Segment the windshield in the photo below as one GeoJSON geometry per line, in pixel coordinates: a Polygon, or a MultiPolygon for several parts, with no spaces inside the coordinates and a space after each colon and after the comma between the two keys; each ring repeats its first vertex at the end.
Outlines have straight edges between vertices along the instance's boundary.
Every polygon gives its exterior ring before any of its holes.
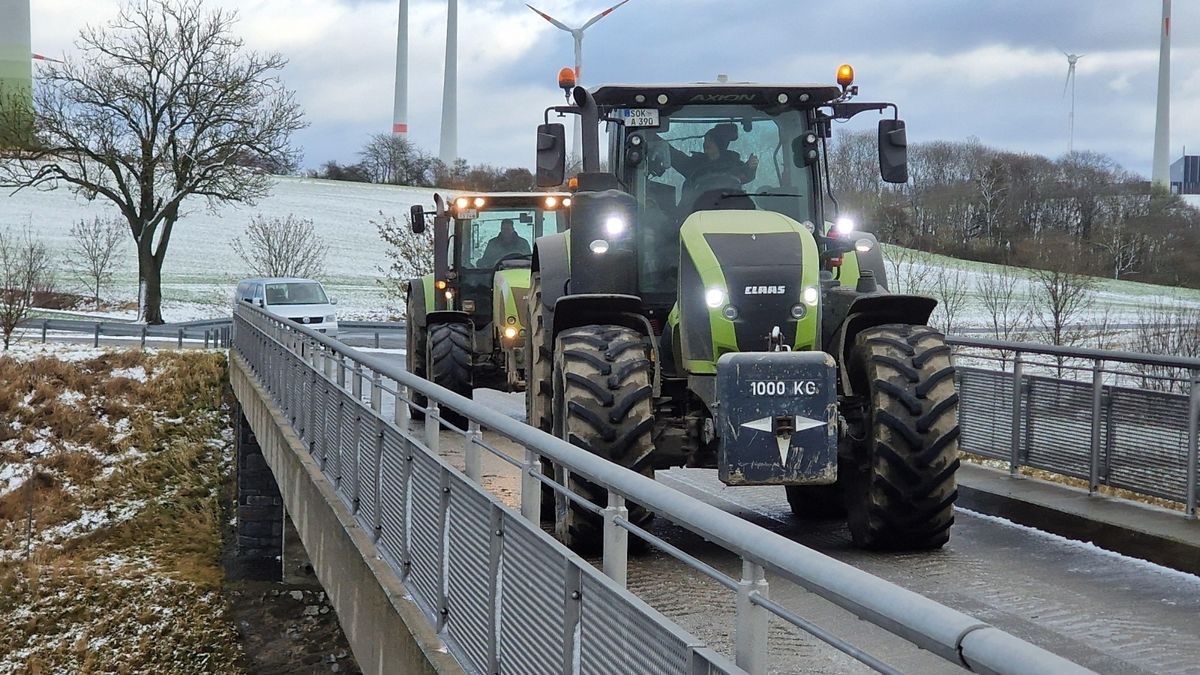
{"type": "Polygon", "coordinates": [[[551,211],[531,207],[479,211],[477,218],[460,220],[461,230],[465,234],[461,260],[465,269],[492,269],[506,257],[527,257],[531,255],[533,241],[544,234],[558,232],[560,228],[560,211],[551,211]]]}
{"type": "Polygon", "coordinates": [[[701,210],[738,209],[768,210],[782,213],[802,223],[817,221],[810,168],[796,168],[792,161],[792,142],[808,128],[805,113],[794,109],[765,109],[742,105],[694,105],[660,113],[659,127],[640,129],[617,128],[612,141],[624,166],[621,176],[639,203],[639,262],[642,291],[670,291],[674,286],[678,255],[678,230],[688,215],[701,210]],[[639,162],[631,163],[626,148],[645,147],[639,162]]]}
{"type": "Polygon", "coordinates": [[[266,304],[273,306],[322,304],[328,304],[328,299],[321,285],[314,282],[286,282],[282,283],[266,283],[266,304]]]}

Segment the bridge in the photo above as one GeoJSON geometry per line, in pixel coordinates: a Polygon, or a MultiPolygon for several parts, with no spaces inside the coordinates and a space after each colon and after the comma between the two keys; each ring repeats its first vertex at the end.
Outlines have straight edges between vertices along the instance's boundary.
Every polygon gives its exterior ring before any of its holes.
{"type": "MultiPolygon", "coordinates": [[[[709,471],[676,468],[651,481],[523,424],[519,397],[481,390],[469,401],[406,372],[393,355],[362,352],[247,305],[234,314],[229,376],[238,401],[238,546],[242,556],[278,566],[283,515],[291,517],[364,672],[575,673],[958,672],[1189,672],[1200,658],[1195,622],[1200,610],[1200,579],[960,508],[951,544],[942,552],[898,555],[852,550],[842,524],[798,521],[787,515],[781,490],[723,487],[709,471]],[[564,547],[540,526],[544,489],[598,512],[604,523],[604,549],[584,558],[564,547]],[[591,506],[540,473],[542,456],[608,489],[607,505],[591,506]],[[625,520],[627,501],[645,505],[659,516],[647,530],[625,520]],[[464,414],[470,423],[459,429],[439,417],[445,407],[464,414]],[[414,393],[429,398],[423,422],[413,422],[414,393]]],[[[1196,564],[1196,447],[1200,361],[1005,344],[957,339],[964,450],[1004,470],[969,467],[960,504],[1005,501],[1072,522],[1176,568],[1196,564]],[[1088,495],[1114,490],[1181,503],[1181,515],[1088,495]],[[1067,488],[1007,478],[1025,471],[1062,475],[1080,486],[1071,505],[1054,504],[1067,488]],[[982,487],[988,481],[1007,483],[1008,494],[982,487]]]]}

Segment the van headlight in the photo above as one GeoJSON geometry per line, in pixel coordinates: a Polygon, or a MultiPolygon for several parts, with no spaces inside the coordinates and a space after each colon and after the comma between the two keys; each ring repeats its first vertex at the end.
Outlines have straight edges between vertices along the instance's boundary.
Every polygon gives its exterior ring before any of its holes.
{"type": "Polygon", "coordinates": [[[336,321],[336,315],[328,315],[324,317],[324,321],[327,323],[331,323],[335,321],[336,321]]]}

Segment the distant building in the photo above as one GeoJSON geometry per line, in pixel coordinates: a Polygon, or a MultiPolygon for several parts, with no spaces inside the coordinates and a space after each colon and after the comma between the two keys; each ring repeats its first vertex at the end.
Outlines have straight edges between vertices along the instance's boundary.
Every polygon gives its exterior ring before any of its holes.
{"type": "Polygon", "coordinates": [[[1200,155],[1185,155],[1170,165],[1170,181],[1171,191],[1176,194],[1193,195],[1200,195],[1200,155]]]}

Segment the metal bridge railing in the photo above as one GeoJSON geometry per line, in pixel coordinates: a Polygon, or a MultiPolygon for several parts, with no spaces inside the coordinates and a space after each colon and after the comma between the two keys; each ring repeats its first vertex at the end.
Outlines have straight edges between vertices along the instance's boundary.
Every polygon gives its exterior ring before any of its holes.
{"type": "Polygon", "coordinates": [[[382,558],[397,572],[451,651],[469,672],[673,673],[766,672],[768,624],[772,616],[810,634],[883,673],[899,672],[864,649],[829,633],[770,599],[766,572],[788,580],[954,664],[983,673],[1072,673],[1089,671],[988,624],[819,553],[410,374],[381,358],[358,352],[309,329],[247,306],[235,311],[233,347],[271,395],[366,531],[373,533],[382,558]],[[724,585],[736,598],[734,666],[624,588],[630,533],[724,585]],[[600,515],[605,523],[601,571],[571,552],[539,528],[543,485],[600,515]],[[624,504],[631,500],[741,558],[741,577],[731,577],[627,521],[624,504]],[[484,450],[520,468],[520,514],[505,507],[479,485],[484,450]],[[607,505],[592,505],[541,473],[541,456],[608,489],[607,505]],[[442,430],[463,437],[466,472],[460,473],[438,456],[442,430]],[[484,439],[482,427],[525,448],[524,458],[513,459],[484,439]],[[409,429],[413,393],[429,397],[423,429],[409,429]],[[468,429],[458,429],[440,418],[445,407],[469,418],[468,429]]]}
{"type": "Polygon", "coordinates": [[[955,347],[960,397],[961,448],[966,452],[1007,462],[1013,476],[1025,466],[1084,480],[1093,494],[1103,485],[1182,504],[1187,517],[1196,518],[1200,404],[1200,359],[957,337],[947,339],[955,347]]]}

